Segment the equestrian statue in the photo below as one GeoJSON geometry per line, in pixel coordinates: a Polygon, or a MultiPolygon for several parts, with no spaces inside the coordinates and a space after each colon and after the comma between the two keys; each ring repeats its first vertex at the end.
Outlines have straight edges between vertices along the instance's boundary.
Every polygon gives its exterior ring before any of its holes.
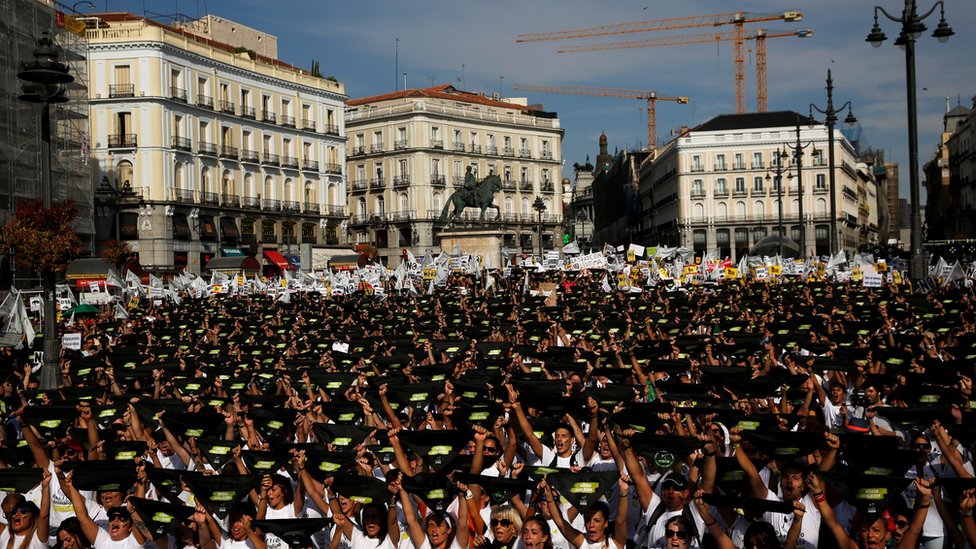
{"type": "Polygon", "coordinates": [[[481,209],[480,221],[484,223],[486,210],[493,207],[500,216],[500,210],[498,206],[493,204],[494,196],[502,187],[501,180],[498,175],[489,175],[479,182],[474,177],[469,166],[465,179],[464,186],[450,195],[440,217],[440,222],[452,222],[460,217],[465,207],[476,207],[481,209]],[[452,204],[454,209],[450,211],[452,204]]]}

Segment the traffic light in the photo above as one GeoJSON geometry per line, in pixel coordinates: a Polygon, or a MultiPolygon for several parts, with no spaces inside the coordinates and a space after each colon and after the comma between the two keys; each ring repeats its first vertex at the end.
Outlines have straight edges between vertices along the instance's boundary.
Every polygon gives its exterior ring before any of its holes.
{"type": "Polygon", "coordinates": [[[564,245],[569,244],[571,240],[571,235],[567,232],[566,231],[563,235],[562,240],[564,245]]]}

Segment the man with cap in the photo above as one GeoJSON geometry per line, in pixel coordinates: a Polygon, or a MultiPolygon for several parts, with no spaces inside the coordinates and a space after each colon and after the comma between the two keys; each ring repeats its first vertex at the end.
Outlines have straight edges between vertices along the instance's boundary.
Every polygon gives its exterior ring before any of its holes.
{"type": "Polygon", "coordinates": [[[136,528],[129,512],[124,506],[113,507],[107,510],[108,528],[99,527],[89,514],[84,496],[74,487],[70,474],[61,478],[61,484],[70,500],[82,531],[87,539],[92,543],[95,549],[139,549],[149,540],[142,528],[136,528]]]}

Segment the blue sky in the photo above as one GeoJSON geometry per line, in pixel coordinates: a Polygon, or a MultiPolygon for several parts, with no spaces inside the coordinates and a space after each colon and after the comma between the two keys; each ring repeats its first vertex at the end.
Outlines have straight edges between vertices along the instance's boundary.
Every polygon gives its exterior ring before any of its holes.
{"type": "MultiPolygon", "coordinates": [[[[513,92],[513,84],[596,86],[654,90],[663,96],[690,96],[689,105],[658,101],[657,116],[659,143],[668,138],[669,129],[696,125],[720,114],[734,112],[733,48],[731,42],[597,52],[557,53],[558,46],[698,33],[702,30],[634,34],[559,42],[515,43],[516,35],[642,20],[744,11],[757,14],[802,10],[805,19],[798,23],[773,22],[764,27],[772,30],[813,29],[812,38],[778,38],[768,40],[768,110],[795,110],[806,113],[811,102],[824,108],[826,70],[833,69],[836,105],[851,100],[866,142],[901,165],[901,198],[908,198],[905,54],[893,44],[899,29],[886,19],[880,23],[890,39],[879,49],[863,41],[872,26],[875,4],[899,15],[904,0],[813,0],[790,2],[771,0],[600,0],[502,0],[490,2],[463,0],[361,0],[357,2],[326,0],[181,0],[95,0],[99,10],[196,16],[208,12],[278,35],[280,59],[305,68],[318,59],[323,73],[342,80],[351,98],[385,93],[403,85],[403,72],[410,88],[450,82],[468,91],[526,97],[558,113],[566,132],[563,146],[564,176],[572,177],[572,164],[596,156],[598,135],[607,133],[610,149],[638,147],[646,142],[646,122],[643,101],[617,98],[513,92]],[[399,65],[395,64],[398,37],[399,65]]],[[[976,82],[976,0],[945,0],[946,18],[957,34],[943,45],[929,36],[938,22],[938,11],[925,22],[929,29],[916,45],[920,165],[931,157],[939,140],[947,98],[971,108],[976,82]]],[[[754,54],[746,52],[747,108],[756,108],[754,54]]],[[[919,7],[926,10],[934,3],[922,0],[919,7]]]]}

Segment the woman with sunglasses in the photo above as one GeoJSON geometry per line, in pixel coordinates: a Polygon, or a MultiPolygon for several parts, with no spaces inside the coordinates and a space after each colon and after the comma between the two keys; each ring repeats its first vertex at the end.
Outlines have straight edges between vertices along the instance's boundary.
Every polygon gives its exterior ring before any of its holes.
{"type": "Polygon", "coordinates": [[[516,549],[519,534],[522,530],[523,525],[522,518],[514,507],[507,505],[503,505],[492,511],[490,521],[490,531],[492,535],[492,541],[482,546],[482,549],[516,549]]]}
{"type": "Polygon", "coordinates": [[[694,543],[697,539],[697,535],[694,532],[694,528],[690,521],[685,517],[681,515],[677,515],[665,521],[665,526],[664,533],[665,537],[664,542],[665,549],[698,549],[699,546],[694,543]]]}
{"type": "Polygon", "coordinates": [[[6,511],[7,506],[5,501],[4,514],[7,521],[7,525],[0,525],[0,547],[22,549],[44,549],[48,548],[50,505],[50,488],[51,474],[45,470],[41,481],[42,489],[40,508],[20,495],[10,496],[16,498],[10,510],[6,511]]]}

